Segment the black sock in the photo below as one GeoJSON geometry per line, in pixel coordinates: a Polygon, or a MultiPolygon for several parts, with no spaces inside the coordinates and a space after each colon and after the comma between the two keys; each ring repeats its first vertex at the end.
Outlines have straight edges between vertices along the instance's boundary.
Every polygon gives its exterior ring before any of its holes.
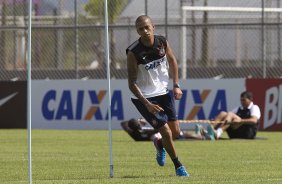
{"type": "Polygon", "coordinates": [[[178,168],[183,165],[181,163],[178,159],[178,157],[177,157],[173,159],[172,160],[174,164],[176,170],[178,168]]]}
{"type": "Polygon", "coordinates": [[[157,141],[157,145],[159,149],[163,149],[162,139],[158,139],[157,141]]]}

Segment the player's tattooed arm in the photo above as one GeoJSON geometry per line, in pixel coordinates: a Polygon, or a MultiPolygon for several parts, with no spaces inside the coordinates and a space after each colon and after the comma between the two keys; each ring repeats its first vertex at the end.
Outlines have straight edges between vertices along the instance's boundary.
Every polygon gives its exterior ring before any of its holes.
{"type": "Polygon", "coordinates": [[[133,53],[132,52],[128,52],[127,58],[127,62],[128,78],[128,84],[129,88],[134,95],[145,105],[149,104],[150,103],[142,94],[139,88],[136,84],[137,76],[138,72],[138,68],[137,61],[133,53]]]}
{"type": "Polygon", "coordinates": [[[128,84],[129,88],[134,95],[145,105],[149,112],[154,114],[157,112],[163,111],[163,110],[159,105],[155,104],[153,104],[146,99],[141,92],[139,87],[136,84],[137,77],[138,73],[138,68],[137,61],[133,53],[131,52],[129,52],[127,56],[127,60],[128,78],[128,84]]]}

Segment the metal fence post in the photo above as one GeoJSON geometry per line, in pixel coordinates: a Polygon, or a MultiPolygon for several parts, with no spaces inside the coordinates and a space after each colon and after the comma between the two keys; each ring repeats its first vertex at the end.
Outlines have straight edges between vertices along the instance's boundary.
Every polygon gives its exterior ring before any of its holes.
{"type": "Polygon", "coordinates": [[[261,77],[266,78],[266,67],[265,52],[266,49],[264,48],[266,47],[265,42],[265,22],[264,17],[265,19],[264,15],[265,17],[264,10],[264,0],[261,0],[262,5],[261,3],[262,10],[261,15],[262,16],[261,21],[261,32],[262,46],[261,44],[262,50],[261,52],[262,56],[261,55],[262,63],[262,73],[263,71],[262,75],[264,75],[261,77]]]}
{"type": "Polygon", "coordinates": [[[77,0],[74,0],[74,4],[75,18],[75,67],[76,79],[80,78],[79,77],[78,64],[79,64],[78,57],[79,43],[78,28],[78,17],[77,15],[78,11],[77,4],[77,0]]]}

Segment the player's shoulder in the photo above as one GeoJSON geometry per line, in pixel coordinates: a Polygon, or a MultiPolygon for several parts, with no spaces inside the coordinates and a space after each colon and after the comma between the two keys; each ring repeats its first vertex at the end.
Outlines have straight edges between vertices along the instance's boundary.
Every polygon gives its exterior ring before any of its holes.
{"type": "Polygon", "coordinates": [[[260,110],[259,106],[257,104],[253,104],[251,108],[253,109],[257,109],[260,110]]]}
{"type": "Polygon", "coordinates": [[[135,41],[130,45],[128,47],[126,50],[126,53],[127,55],[130,50],[132,52],[137,49],[140,44],[139,39],[135,41]]]}
{"type": "Polygon", "coordinates": [[[161,40],[165,40],[166,42],[166,40],[165,36],[161,35],[156,35],[158,34],[154,35],[155,37],[156,38],[161,40]]]}
{"type": "Polygon", "coordinates": [[[162,35],[154,35],[156,39],[163,43],[166,43],[167,41],[167,39],[162,35]]]}
{"type": "Polygon", "coordinates": [[[167,40],[164,36],[160,35],[155,35],[155,43],[156,41],[155,46],[159,48],[160,47],[164,47],[166,50],[167,46],[167,40]]]}

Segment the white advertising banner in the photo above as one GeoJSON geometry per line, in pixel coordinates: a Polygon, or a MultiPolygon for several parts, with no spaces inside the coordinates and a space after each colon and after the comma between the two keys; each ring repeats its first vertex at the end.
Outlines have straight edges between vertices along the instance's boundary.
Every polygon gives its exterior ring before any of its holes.
{"type": "MultiPolygon", "coordinates": [[[[36,80],[32,82],[32,128],[41,129],[108,129],[107,92],[107,80],[56,80],[52,81],[36,80]]],[[[184,80],[180,82],[183,93],[182,99],[176,102],[176,109],[179,119],[212,119],[221,111],[231,110],[240,104],[239,97],[241,92],[245,90],[245,79],[223,79],[219,80],[205,79],[196,79],[194,80],[184,80]]],[[[127,84],[127,80],[111,80],[111,101],[112,125],[113,129],[121,129],[120,122],[134,118],[140,118],[140,115],[131,102],[130,97],[130,92],[127,84]]]]}

